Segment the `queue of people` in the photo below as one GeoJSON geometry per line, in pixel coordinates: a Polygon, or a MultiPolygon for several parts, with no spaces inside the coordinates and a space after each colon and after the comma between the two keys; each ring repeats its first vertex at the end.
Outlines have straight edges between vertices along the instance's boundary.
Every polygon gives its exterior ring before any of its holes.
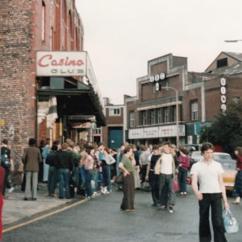
{"type": "MultiPolygon", "coordinates": [[[[200,242],[211,241],[212,234],[209,219],[210,210],[211,208],[214,242],[226,242],[225,233],[222,216],[222,208],[229,209],[227,198],[222,176],[223,170],[221,164],[213,160],[213,152],[214,148],[212,144],[208,143],[203,144],[201,148],[202,159],[191,167],[190,156],[189,158],[188,150],[183,147],[176,147],[168,142],[158,145],[147,147],[143,146],[140,148],[133,145],[127,144],[122,145],[119,150],[115,151],[102,144],[97,145],[88,143],[77,145],[68,138],[65,143],[60,145],[58,141],[55,141],[50,149],[46,147],[44,157],[42,148],[37,147],[36,139],[29,139],[29,147],[24,150],[22,159],[24,167],[24,174],[23,185],[25,193],[24,200],[37,200],[37,192],[40,169],[48,169],[47,184],[49,197],[56,197],[68,199],[78,195],[91,199],[98,194],[109,194],[112,190],[112,182],[115,177],[122,177],[122,184],[123,196],[120,207],[121,211],[130,212],[135,211],[135,190],[143,187],[145,182],[148,182],[151,192],[152,206],[162,210],[166,209],[170,213],[174,213],[176,194],[185,197],[187,194],[187,176],[189,170],[192,177],[192,189],[198,201],[199,207],[199,234],[200,242]],[[179,189],[175,188],[174,184],[178,181],[179,185],[179,189]]],[[[235,151],[238,172],[236,177],[235,186],[236,197],[234,202],[238,204],[242,193],[242,148],[238,147],[235,151]]],[[[0,169],[0,216],[2,211],[3,199],[6,187],[11,190],[11,179],[6,179],[10,173],[2,161],[0,169]]],[[[7,154],[8,159],[11,159],[11,153],[6,139],[1,147],[2,153],[7,154]]],[[[0,218],[0,229],[1,227],[1,216],[0,218]]],[[[0,231],[0,241],[1,239],[1,229],[0,231]]]]}

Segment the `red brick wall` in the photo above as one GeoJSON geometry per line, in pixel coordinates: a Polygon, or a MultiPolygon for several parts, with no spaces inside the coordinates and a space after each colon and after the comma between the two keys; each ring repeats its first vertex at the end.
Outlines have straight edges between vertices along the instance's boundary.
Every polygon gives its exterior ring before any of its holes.
{"type": "Polygon", "coordinates": [[[35,87],[35,79],[32,47],[33,45],[33,37],[32,33],[33,25],[33,1],[29,0],[19,0],[11,1],[6,0],[1,1],[0,14],[0,48],[2,51],[0,55],[0,113],[1,119],[5,120],[6,124],[3,128],[2,138],[4,137],[8,139],[13,149],[13,155],[19,159],[22,151],[22,145],[27,143],[28,138],[35,137],[36,110],[35,87]],[[14,135],[9,134],[10,127],[12,127],[14,131],[14,135]]]}
{"type": "Polygon", "coordinates": [[[72,39],[69,37],[68,49],[64,49],[64,29],[69,30],[69,26],[63,25],[63,16],[55,16],[55,12],[62,13],[63,3],[66,2],[66,7],[67,17],[69,11],[71,11],[73,20],[73,32],[78,29],[79,38],[83,39],[83,32],[81,20],[78,16],[75,8],[74,1],[68,0],[44,0],[46,8],[46,35],[45,41],[41,41],[41,11],[42,1],[26,0],[2,0],[0,10],[0,48],[1,52],[0,57],[0,118],[5,120],[5,125],[2,129],[2,138],[7,138],[13,149],[13,155],[19,159],[22,154],[22,147],[26,146],[27,142],[30,137],[36,137],[36,89],[35,60],[36,50],[50,50],[51,44],[54,43],[53,50],[68,50],[72,47],[84,45],[73,34],[72,39]],[[51,41],[51,33],[53,32],[56,38],[54,42],[51,41]]]}

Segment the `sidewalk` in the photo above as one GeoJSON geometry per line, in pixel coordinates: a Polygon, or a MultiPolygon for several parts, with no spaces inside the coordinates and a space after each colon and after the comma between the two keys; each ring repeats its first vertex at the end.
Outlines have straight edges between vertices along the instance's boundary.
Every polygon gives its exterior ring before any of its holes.
{"type": "Polygon", "coordinates": [[[48,197],[47,188],[47,184],[41,184],[38,191],[37,196],[37,201],[23,201],[24,193],[19,189],[21,188],[17,188],[11,193],[7,194],[7,199],[4,200],[3,215],[3,224],[4,228],[8,227],[17,223],[28,219],[39,214],[43,214],[47,212],[55,209],[75,202],[76,201],[80,201],[80,199],[64,199],[52,198],[48,197]]]}

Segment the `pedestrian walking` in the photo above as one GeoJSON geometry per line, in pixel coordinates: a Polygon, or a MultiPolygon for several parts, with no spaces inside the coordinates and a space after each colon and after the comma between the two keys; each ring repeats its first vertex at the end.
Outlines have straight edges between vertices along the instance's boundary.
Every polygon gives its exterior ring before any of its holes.
{"type": "Polygon", "coordinates": [[[24,166],[25,175],[26,179],[25,184],[26,182],[25,189],[25,195],[24,200],[37,200],[37,191],[38,177],[39,165],[42,160],[39,148],[36,147],[36,141],[34,138],[30,138],[29,141],[29,147],[24,150],[23,158],[22,159],[24,166]]]}
{"type": "Polygon", "coordinates": [[[2,241],[2,218],[3,202],[3,196],[4,184],[5,172],[4,168],[0,166],[0,241],[2,241]]]}
{"type": "Polygon", "coordinates": [[[180,195],[185,196],[183,195],[187,195],[187,187],[186,183],[188,170],[190,166],[190,157],[188,155],[188,150],[182,147],[181,146],[179,154],[180,152],[180,154],[177,159],[178,163],[179,170],[178,171],[178,178],[180,191],[180,195]]]}
{"type": "Polygon", "coordinates": [[[133,211],[135,210],[134,205],[135,187],[134,182],[134,171],[135,161],[133,158],[133,152],[132,148],[129,146],[125,148],[123,152],[123,156],[121,161],[119,164],[119,168],[121,169],[123,177],[123,197],[121,205],[121,210],[126,211],[133,211]]]}
{"type": "Polygon", "coordinates": [[[160,148],[159,145],[155,145],[154,144],[152,153],[151,158],[148,164],[146,176],[146,180],[148,180],[150,185],[152,198],[153,202],[152,206],[157,206],[159,203],[159,175],[156,175],[154,171],[154,168],[156,163],[159,159],[161,156],[160,148]]]}
{"type": "Polygon", "coordinates": [[[225,188],[222,175],[223,171],[221,164],[213,160],[213,152],[214,148],[211,143],[206,143],[201,146],[201,151],[203,158],[192,166],[191,172],[192,176],[192,188],[198,200],[199,204],[199,242],[210,242],[212,238],[210,228],[209,215],[211,207],[212,224],[213,226],[214,242],[226,242],[225,231],[222,215],[222,201],[223,199],[225,209],[229,209],[229,205],[227,200],[225,188]],[[199,187],[197,186],[199,181],[199,187]]]}
{"type": "Polygon", "coordinates": [[[237,172],[235,180],[234,191],[234,193],[235,199],[233,203],[238,204],[240,204],[240,198],[242,195],[242,147],[237,147],[234,152],[236,158],[237,164],[237,172]]]}
{"type": "Polygon", "coordinates": [[[173,189],[173,179],[175,179],[175,173],[176,171],[174,157],[173,157],[171,144],[169,142],[165,142],[162,146],[162,152],[161,156],[158,161],[157,161],[154,169],[156,175],[159,175],[159,201],[161,206],[161,210],[167,208],[170,213],[172,213],[175,211],[173,210],[175,203],[175,193],[173,189]]]}

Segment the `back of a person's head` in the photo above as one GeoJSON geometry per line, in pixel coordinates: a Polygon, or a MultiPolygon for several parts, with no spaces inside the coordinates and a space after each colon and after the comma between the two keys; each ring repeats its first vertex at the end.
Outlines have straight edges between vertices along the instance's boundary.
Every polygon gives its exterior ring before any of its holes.
{"type": "Polygon", "coordinates": [[[62,150],[64,150],[68,149],[69,145],[67,143],[63,143],[61,147],[62,150]]]}
{"type": "Polygon", "coordinates": [[[53,143],[52,148],[51,146],[51,150],[56,151],[58,150],[58,145],[57,145],[53,143]]]}
{"type": "Polygon", "coordinates": [[[30,138],[28,144],[29,142],[29,146],[35,146],[36,144],[36,139],[32,138],[30,138]]]}
{"type": "Polygon", "coordinates": [[[206,142],[208,143],[203,143],[201,147],[201,152],[202,154],[206,151],[210,149],[214,150],[214,147],[212,143],[206,142]]]}
{"type": "Polygon", "coordinates": [[[8,140],[7,139],[3,139],[2,142],[3,144],[8,145],[8,140]]]}

